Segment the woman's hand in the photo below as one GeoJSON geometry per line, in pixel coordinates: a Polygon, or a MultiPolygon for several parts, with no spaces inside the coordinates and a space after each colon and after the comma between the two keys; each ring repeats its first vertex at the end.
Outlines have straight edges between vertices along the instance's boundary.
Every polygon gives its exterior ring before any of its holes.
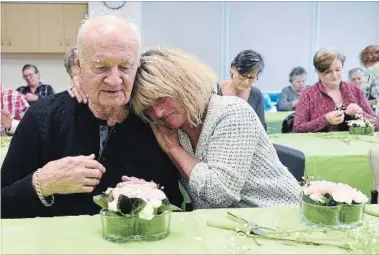
{"type": "Polygon", "coordinates": [[[347,114],[352,116],[359,115],[363,113],[363,109],[361,107],[354,103],[350,103],[352,104],[349,104],[345,112],[347,114]]]}
{"type": "Polygon", "coordinates": [[[179,142],[179,138],[178,131],[176,130],[170,130],[164,126],[160,125],[151,124],[151,127],[158,142],[163,151],[168,155],[171,149],[181,147],[180,143],[179,142]]]}
{"type": "Polygon", "coordinates": [[[337,125],[343,122],[344,120],[345,115],[343,111],[342,111],[335,110],[330,112],[326,114],[325,113],[325,117],[328,122],[329,123],[333,125],[337,125]]]}
{"type": "Polygon", "coordinates": [[[73,98],[76,98],[79,103],[84,103],[85,105],[88,101],[88,96],[82,88],[81,85],[79,76],[73,76],[72,80],[73,86],[71,86],[68,90],[69,95],[73,98]]]}

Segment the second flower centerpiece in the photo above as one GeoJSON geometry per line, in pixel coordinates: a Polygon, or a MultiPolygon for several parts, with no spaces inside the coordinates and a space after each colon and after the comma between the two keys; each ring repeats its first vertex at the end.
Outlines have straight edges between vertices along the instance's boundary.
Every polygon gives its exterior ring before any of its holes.
{"type": "Polygon", "coordinates": [[[364,206],[368,201],[368,197],[358,190],[346,184],[327,181],[310,181],[306,178],[303,184],[303,191],[301,205],[301,212],[303,220],[308,224],[313,225],[336,227],[350,227],[360,225],[363,219],[363,212],[364,206]]]}
{"type": "Polygon", "coordinates": [[[356,116],[356,119],[347,121],[348,127],[349,125],[349,130],[350,134],[368,135],[372,135],[374,132],[374,128],[375,130],[373,123],[368,119],[367,119],[361,115],[357,115],[359,116],[356,116]]]}

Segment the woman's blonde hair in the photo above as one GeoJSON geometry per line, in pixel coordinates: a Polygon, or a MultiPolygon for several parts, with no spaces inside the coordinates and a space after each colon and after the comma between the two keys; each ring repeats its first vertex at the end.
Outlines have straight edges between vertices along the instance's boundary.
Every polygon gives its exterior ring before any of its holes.
{"type": "Polygon", "coordinates": [[[342,53],[334,49],[321,49],[314,54],[313,62],[314,66],[318,72],[323,73],[328,70],[335,59],[339,59],[342,63],[342,67],[343,66],[346,58],[345,57],[342,53]]]}
{"type": "Polygon", "coordinates": [[[216,88],[217,76],[210,67],[204,64],[193,56],[180,50],[163,47],[156,47],[147,51],[141,55],[140,66],[137,71],[131,99],[131,104],[136,114],[146,121],[150,121],[146,113],[156,100],[166,97],[170,97],[178,101],[186,111],[187,119],[191,126],[195,127],[201,124],[203,116],[212,94],[216,93],[216,88]]]}

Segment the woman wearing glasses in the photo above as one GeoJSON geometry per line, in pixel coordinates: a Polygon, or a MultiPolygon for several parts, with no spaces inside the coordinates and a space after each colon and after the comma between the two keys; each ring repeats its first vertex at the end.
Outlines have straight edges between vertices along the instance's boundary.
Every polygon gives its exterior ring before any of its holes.
{"type": "Polygon", "coordinates": [[[221,83],[218,89],[218,94],[226,96],[236,96],[241,98],[248,102],[257,114],[265,130],[267,131],[267,126],[265,121],[264,108],[264,99],[261,91],[256,87],[252,86],[255,81],[258,80],[258,76],[262,71],[264,67],[263,57],[258,53],[252,50],[243,50],[236,56],[231,64],[231,80],[225,81],[221,83]]]}

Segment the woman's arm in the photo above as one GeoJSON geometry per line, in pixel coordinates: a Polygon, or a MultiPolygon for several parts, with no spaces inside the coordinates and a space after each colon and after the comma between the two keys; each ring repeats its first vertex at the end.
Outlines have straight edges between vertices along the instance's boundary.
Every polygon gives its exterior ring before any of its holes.
{"type": "Polygon", "coordinates": [[[206,145],[206,157],[203,162],[199,162],[188,154],[184,149],[178,150],[171,154],[170,156],[180,169],[187,175],[189,174],[189,185],[193,194],[200,199],[208,202],[213,208],[222,207],[228,207],[234,203],[240,201],[241,197],[240,193],[250,172],[251,164],[253,157],[259,138],[263,133],[258,121],[257,117],[251,108],[243,107],[239,105],[235,105],[223,110],[215,129],[208,131],[213,133],[212,135],[206,134],[210,137],[206,145]]]}
{"type": "Polygon", "coordinates": [[[322,115],[319,117],[313,120],[311,120],[311,116],[310,111],[316,109],[311,109],[310,104],[310,99],[307,93],[303,92],[296,106],[295,116],[293,128],[293,132],[303,133],[308,132],[316,132],[320,131],[325,128],[328,124],[328,122],[324,115],[322,115]]]}

